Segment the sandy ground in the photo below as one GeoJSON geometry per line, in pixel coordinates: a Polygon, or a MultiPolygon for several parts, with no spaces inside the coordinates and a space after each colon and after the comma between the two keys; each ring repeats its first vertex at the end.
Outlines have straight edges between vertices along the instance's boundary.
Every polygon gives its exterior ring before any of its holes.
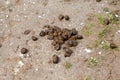
{"type": "MultiPolygon", "coordinates": [[[[116,51],[112,50],[109,52],[110,51],[105,51],[102,49],[95,48],[91,49],[86,48],[87,43],[92,43],[95,37],[93,36],[89,36],[91,37],[86,36],[82,33],[82,29],[90,22],[95,22],[96,26],[102,25],[95,19],[96,18],[92,15],[99,14],[108,14],[102,10],[106,7],[110,9],[110,11],[120,10],[120,1],[118,0],[102,0],[101,2],[97,2],[94,0],[0,0],[0,46],[1,44],[0,51],[0,80],[120,80],[120,51],[116,51]],[[51,41],[50,41],[45,38],[38,37],[41,30],[43,30],[43,26],[47,24],[52,25],[56,25],[62,28],[76,28],[79,32],[80,34],[84,35],[84,38],[74,50],[74,53],[69,57],[65,58],[62,53],[64,53],[61,51],[55,51],[51,45],[51,41]],[[98,61],[98,65],[92,67],[88,67],[88,65],[86,61],[86,59],[92,57],[96,57],[98,61]],[[60,58],[60,63],[56,64],[51,63],[51,58],[53,54],[57,54],[60,58]],[[64,21],[66,20],[60,21],[58,20],[58,16],[61,14],[70,16],[70,21],[64,21]],[[24,47],[26,48],[30,51],[25,55],[21,54],[20,50],[24,47]],[[30,37],[34,35],[39,38],[38,41],[32,41],[30,37]],[[29,35],[24,35],[24,30],[29,30],[31,31],[29,35]],[[70,69],[66,68],[66,63],[70,63],[71,65],[70,69]],[[116,1],[116,3],[114,2],[115,3],[110,5],[111,1],[116,1]]],[[[117,44],[119,49],[120,49],[120,25],[118,24],[114,24],[111,26],[117,27],[114,34],[114,39],[117,44]]],[[[92,32],[97,32],[96,28],[95,30],[92,30],[92,32]]],[[[120,12],[117,14],[120,15],[120,12]]]]}

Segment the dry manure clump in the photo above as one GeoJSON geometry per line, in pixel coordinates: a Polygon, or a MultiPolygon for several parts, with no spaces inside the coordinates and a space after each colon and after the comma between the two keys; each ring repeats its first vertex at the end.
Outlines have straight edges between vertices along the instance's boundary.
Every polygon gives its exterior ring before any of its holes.
{"type": "MultiPolygon", "coordinates": [[[[51,40],[51,44],[54,48],[57,52],[58,51],[62,49],[63,51],[64,49],[65,54],[64,52],[64,57],[70,57],[73,52],[74,51],[70,48],[72,47],[76,47],[78,44],[78,40],[84,39],[83,38],[83,36],[78,34],[78,32],[75,28],[71,29],[65,28],[61,29],[60,27],[56,26],[45,25],[44,28],[46,30],[42,30],[39,34],[39,36],[44,37],[46,36],[47,38],[45,39],[51,40]]],[[[53,59],[53,63],[56,63],[60,61],[56,61],[55,62],[54,56],[53,59]]],[[[55,55],[56,60],[59,60],[57,54],[56,56],[55,55]],[[57,55],[57,58],[56,57],[57,55]]]]}

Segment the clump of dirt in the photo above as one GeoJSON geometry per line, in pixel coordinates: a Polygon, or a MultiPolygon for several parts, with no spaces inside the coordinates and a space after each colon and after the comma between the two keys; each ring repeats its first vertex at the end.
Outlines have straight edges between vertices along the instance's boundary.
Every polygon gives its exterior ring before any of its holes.
{"type": "Polygon", "coordinates": [[[28,51],[28,49],[24,48],[22,48],[21,51],[22,54],[26,54],[28,51]]]}
{"type": "Polygon", "coordinates": [[[0,47],[1,49],[2,45],[0,42],[0,47]]]}
{"type": "Polygon", "coordinates": [[[101,2],[103,0],[96,0],[96,2],[101,2]]]}
{"type": "Polygon", "coordinates": [[[64,19],[67,21],[71,20],[69,19],[71,18],[67,15],[63,15],[61,13],[58,17],[58,18],[60,21],[64,19]]]}
{"type": "Polygon", "coordinates": [[[36,36],[32,36],[32,39],[33,41],[37,41],[38,39],[36,36]]]}
{"type": "Polygon", "coordinates": [[[32,31],[29,30],[25,30],[24,33],[26,35],[27,35],[32,31]]]}
{"type": "Polygon", "coordinates": [[[53,63],[56,64],[59,62],[59,57],[57,55],[53,55],[52,59],[53,57],[53,63]]]}
{"type": "Polygon", "coordinates": [[[119,47],[113,42],[110,43],[110,48],[114,49],[119,47]]]}
{"type": "MultiPolygon", "coordinates": [[[[54,26],[46,25],[44,26],[45,30],[42,30],[39,35],[42,37],[47,36],[47,39],[52,41],[51,45],[53,45],[55,50],[58,51],[62,49],[63,51],[64,49],[65,55],[64,53],[64,57],[70,57],[73,52],[74,51],[70,48],[72,47],[76,47],[78,44],[78,40],[84,39],[83,38],[83,36],[78,34],[78,32],[75,28],[71,29],[63,28],[62,30],[60,27],[54,26]]],[[[55,63],[58,63],[56,61],[54,62],[54,60],[53,58],[53,63],[55,63]]],[[[66,16],[66,17],[68,21],[68,16],[66,16]]]]}

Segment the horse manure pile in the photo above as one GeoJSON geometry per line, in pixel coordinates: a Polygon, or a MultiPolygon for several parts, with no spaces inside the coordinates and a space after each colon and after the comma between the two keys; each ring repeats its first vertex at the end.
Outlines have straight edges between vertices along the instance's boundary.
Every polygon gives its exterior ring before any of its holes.
{"type": "MultiPolygon", "coordinates": [[[[70,57],[73,52],[74,51],[70,48],[72,47],[76,47],[78,44],[78,40],[84,39],[83,38],[83,36],[78,34],[78,32],[75,28],[71,29],[64,28],[62,29],[59,27],[55,26],[45,25],[44,28],[46,30],[42,30],[39,35],[39,36],[44,37],[46,36],[48,40],[51,40],[51,44],[54,48],[57,52],[58,51],[62,49],[65,53],[64,52],[64,57],[70,57]]],[[[57,55],[53,55],[53,63],[55,63],[55,64],[59,62],[59,58],[58,60],[59,57],[57,55]]]]}

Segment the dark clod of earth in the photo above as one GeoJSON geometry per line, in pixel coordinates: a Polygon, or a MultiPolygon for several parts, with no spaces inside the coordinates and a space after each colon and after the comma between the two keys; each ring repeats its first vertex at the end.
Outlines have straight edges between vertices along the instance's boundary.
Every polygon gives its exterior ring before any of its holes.
{"type": "Polygon", "coordinates": [[[57,55],[53,55],[52,58],[53,63],[56,64],[59,62],[59,57],[57,55]]]}
{"type": "Polygon", "coordinates": [[[63,15],[59,15],[58,19],[61,20],[65,19],[64,18],[64,16],[63,15]]]}
{"type": "Polygon", "coordinates": [[[28,51],[28,49],[24,48],[22,48],[21,51],[22,54],[26,54],[28,51]]]}
{"type": "Polygon", "coordinates": [[[60,21],[64,19],[67,21],[71,20],[69,19],[71,18],[67,15],[63,16],[65,15],[60,14],[58,17],[58,18],[60,21]]]}
{"type": "Polygon", "coordinates": [[[38,39],[36,36],[32,36],[32,39],[33,41],[37,41],[38,39]]]}
{"type": "Polygon", "coordinates": [[[68,21],[69,19],[70,21],[70,17],[66,15],[67,16],[63,16],[66,18],[64,19],[68,21]]]}
{"type": "Polygon", "coordinates": [[[0,47],[1,49],[2,45],[0,42],[0,47]]]}
{"type": "Polygon", "coordinates": [[[44,37],[46,35],[45,31],[41,31],[39,35],[39,36],[44,37]]]}
{"type": "Polygon", "coordinates": [[[110,22],[109,19],[104,19],[104,23],[105,25],[109,25],[110,22]]]}
{"type": "Polygon", "coordinates": [[[29,30],[25,30],[24,33],[26,35],[27,35],[32,31],[29,30]]]}
{"type": "Polygon", "coordinates": [[[70,57],[73,52],[70,48],[64,47],[63,49],[65,53],[64,56],[65,57],[70,57]]]}
{"type": "Polygon", "coordinates": [[[56,44],[54,48],[55,48],[56,52],[57,51],[61,49],[61,45],[60,44],[56,44]]]}
{"type": "Polygon", "coordinates": [[[111,42],[110,45],[111,49],[114,49],[118,47],[115,43],[111,42]]]}
{"type": "Polygon", "coordinates": [[[75,40],[70,40],[66,42],[66,45],[70,47],[76,47],[78,44],[79,43],[75,40]]]}
{"type": "Polygon", "coordinates": [[[100,2],[102,0],[96,0],[96,2],[100,2]]]}
{"type": "MultiPolygon", "coordinates": [[[[61,50],[62,48],[64,52],[65,52],[64,57],[70,57],[73,52],[73,50],[69,48],[74,47],[76,47],[78,44],[78,40],[84,39],[83,38],[83,36],[78,34],[78,32],[75,28],[71,29],[65,28],[61,29],[60,27],[56,26],[45,25],[44,28],[45,30],[40,32],[39,36],[40,35],[42,37],[44,37],[46,35],[48,40],[49,40],[53,41],[51,43],[51,45],[55,47],[53,48],[57,51],[61,50]],[[63,47],[64,46],[66,47],[63,47]]],[[[56,63],[56,61],[52,62],[55,63],[56,63]]],[[[69,20],[68,18],[67,20],[69,20]]],[[[59,17],[60,19],[60,16],[59,17]]]]}

